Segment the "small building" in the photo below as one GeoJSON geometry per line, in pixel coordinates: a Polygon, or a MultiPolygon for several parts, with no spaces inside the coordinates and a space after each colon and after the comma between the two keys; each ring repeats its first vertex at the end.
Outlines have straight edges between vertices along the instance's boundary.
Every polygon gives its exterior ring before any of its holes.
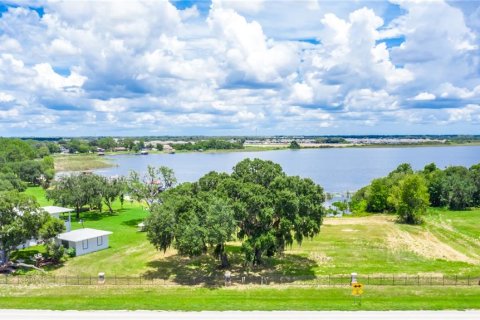
{"type": "Polygon", "coordinates": [[[74,248],[77,256],[78,256],[105,249],[109,248],[109,236],[112,232],[88,228],[83,228],[60,234],[56,238],[56,243],[62,245],[66,248],[74,248]]]}
{"type": "Polygon", "coordinates": [[[55,206],[44,206],[46,207],[41,207],[41,208],[52,216],[59,219],[61,214],[68,213],[68,220],[65,220],[65,224],[66,230],[67,232],[71,230],[71,212],[75,211],[73,209],[55,206]]]}
{"type": "MultiPolygon", "coordinates": [[[[60,214],[67,213],[68,213],[68,220],[65,220],[64,223],[67,231],[71,231],[71,214],[74,210],[69,208],[65,208],[56,206],[44,206],[46,207],[41,207],[42,210],[46,212],[52,216],[56,218],[61,219],[60,214]]],[[[38,245],[40,239],[39,239],[32,238],[17,246],[18,251],[19,250],[27,248],[38,245]]],[[[23,215],[23,212],[18,210],[17,212],[19,215],[23,215]]]]}
{"type": "Polygon", "coordinates": [[[60,214],[67,213],[69,213],[69,214],[74,211],[74,209],[67,208],[55,206],[44,206],[46,207],[41,207],[41,208],[52,216],[56,218],[60,218],[60,214]]]}
{"type": "Polygon", "coordinates": [[[169,144],[165,144],[164,146],[163,144],[163,151],[170,154],[174,154],[175,153],[175,149],[170,145],[169,144]]]}
{"type": "Polygon", "coordinates": [[[146,231],[146,227],[144,222],[142,222],[137,225],[138,231],[139,232],[144,232],[146,231]]]}

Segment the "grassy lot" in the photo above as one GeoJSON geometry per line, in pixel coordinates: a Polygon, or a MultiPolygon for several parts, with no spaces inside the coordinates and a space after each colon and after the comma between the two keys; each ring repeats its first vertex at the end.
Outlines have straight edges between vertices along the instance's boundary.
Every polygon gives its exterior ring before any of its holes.
{"type": "MultiPolygon", "coordinates": [[[[271,276],[280,274],[292,276],[297,275],[312,279],[317,276],[330,275],[347,275],[353,272],[365,275],[423,275],[427,276],[448,275],[462,275],[476,277],[480,276],[480,210],[457,212],[431,209],[423,226],[410,226],[395,224],[393,216],[377,215],[362,217],[326,218],[319,235],[289,249],[281,259],[277,258],[266,259],[266,265],[260,269],[249,269],[253,274],[271,276]]],[[[146,234],[137,231],[137,224],[149,214],[136,203],[126,203],[122,209],[117,202],[114,214],[94,212],[82,213],[83,226],[112,231],[109,249],[67,260],[64,264],[49,272],[55,275],[94,276],[99,272],[105,272],[109,275],[157,277],[182,283],[183,279],[201,276],[221,275],[223,271],[217,269],[217,262],[208,255],[191,259],[177,256],[175,250],[169,250],[165,253],[157,251],[146,239],[146,234]]],[[[228,249],[234,275],[245,272],[238,243],[229,243],[228,249]]],[[[44,198],[44,191],[40,188],[28,188],[27,193],[34,195],[42,205],[51,204],[44,198]]],[[[35,252],[42,251],[42,247],[33,247],[13,256],[32,256],[35,252]]],[[[81,228],[82,224],[73,219],[72,228],[81,228]]]]}
{"type": "Polygon", "coordinates": [[[58,155],[54,157],[54,164],[56,172],[69,171],[80,171],[97,169],[106,168],[114,165],[107,159],[96,154],[80,154],[78,155],[58,155]]]}
{"type": "Polygon", "coordinates": [[[177,287],[117,287],[86,287],[78,286],[56,287],[20,287],[0,285],[0,308],[74,310],[110,310],[114,309],[131,310],[181,310],[190,311],[213,310],[372,310],[439,310],[454,309],[459,310],[480,308],[480,287],[376,287],[366,288],[361,305],[354,304],[350,287],[328,288],[289,288],[251,287],[247,290],[235,288],[214,289],[177,287]]]}
{"type": "Polygon", "coordinates": [[[364,217],[338,218],[326,219],[320,234],[310,241],[306,241],[300,246],[296,245],[286,253],[293,253],[303,257],[309,259],[315,274],[347,274],[354,271],[363,274],[455,274],[476,275],[480,274],[480,210],[464,212],[453,212],[432,210],[429,215],[425,218],[426,222],[424,226],[410,226],[395,224],[393,216],[378,215],[364,217]]]}

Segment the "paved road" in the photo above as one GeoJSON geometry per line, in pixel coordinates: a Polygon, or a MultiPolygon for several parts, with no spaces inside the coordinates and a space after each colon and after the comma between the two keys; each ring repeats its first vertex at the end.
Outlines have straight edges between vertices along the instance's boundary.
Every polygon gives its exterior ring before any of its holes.
{"type": "Polygon", "coordinates": [[[254,320],[258,319],[265,320],[342,320],[434,320],[480,320],[480,311],[397,311],[383,312],[377,311],[339,312],[335,311],[317,312],[303,312],[293,311],[283,312],[279,311],[269,312],[261,312],[257,311],[249,312],[230,311],[222,312],[173,312],[151,311],[55,311],[33,310],[0,310],[0,319],[11,320],[64,320],[68,319],[83,320],[105,320],[109,319],[122,320],[223,320],[254,320]]]}

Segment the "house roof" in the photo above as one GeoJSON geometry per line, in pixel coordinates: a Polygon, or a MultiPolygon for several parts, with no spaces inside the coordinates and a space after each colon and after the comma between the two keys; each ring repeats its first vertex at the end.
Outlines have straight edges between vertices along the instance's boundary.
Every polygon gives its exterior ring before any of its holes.
{"type": "Polygon", "coordinates": [[[58,235],[57,238],[61,240],[77,242],[80,241],[94,238],[98,237],[112,234],[112,232],[88,228],[82,228],[84,229],[79,229],[64,233],[58,235]]]}
{"type": "Polygon", "coordinates": [[[46,206],[41,208],[46,211],[46,212],[50,214],[65,213],[74,211],[73,209],[61,207],[55,206],[46,206]]]}

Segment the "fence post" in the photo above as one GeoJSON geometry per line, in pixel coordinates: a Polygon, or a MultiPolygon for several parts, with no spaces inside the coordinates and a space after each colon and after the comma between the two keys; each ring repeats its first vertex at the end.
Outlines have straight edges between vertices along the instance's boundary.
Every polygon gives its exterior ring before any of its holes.
{"type": "Polygon", "coordinates": [[[470,276],[468,276],[467,281],[469,287],[470,285],[470,276]]]}
{"type": "Polygon", "coordinates": [[[392,278],[392,285],[395,285],[395,275],[393,275],[392,278]]]}
{"type": "Polygon", "coordinates": [[[457,286],[458,279],[458,275],[456,275],[455,278],[455,286],[457,286]]]}
{"type": "Polygon", "coordinates": [[[420,286],[420,277],[421,276],[417,275],[417,285],[420,286]]]}

